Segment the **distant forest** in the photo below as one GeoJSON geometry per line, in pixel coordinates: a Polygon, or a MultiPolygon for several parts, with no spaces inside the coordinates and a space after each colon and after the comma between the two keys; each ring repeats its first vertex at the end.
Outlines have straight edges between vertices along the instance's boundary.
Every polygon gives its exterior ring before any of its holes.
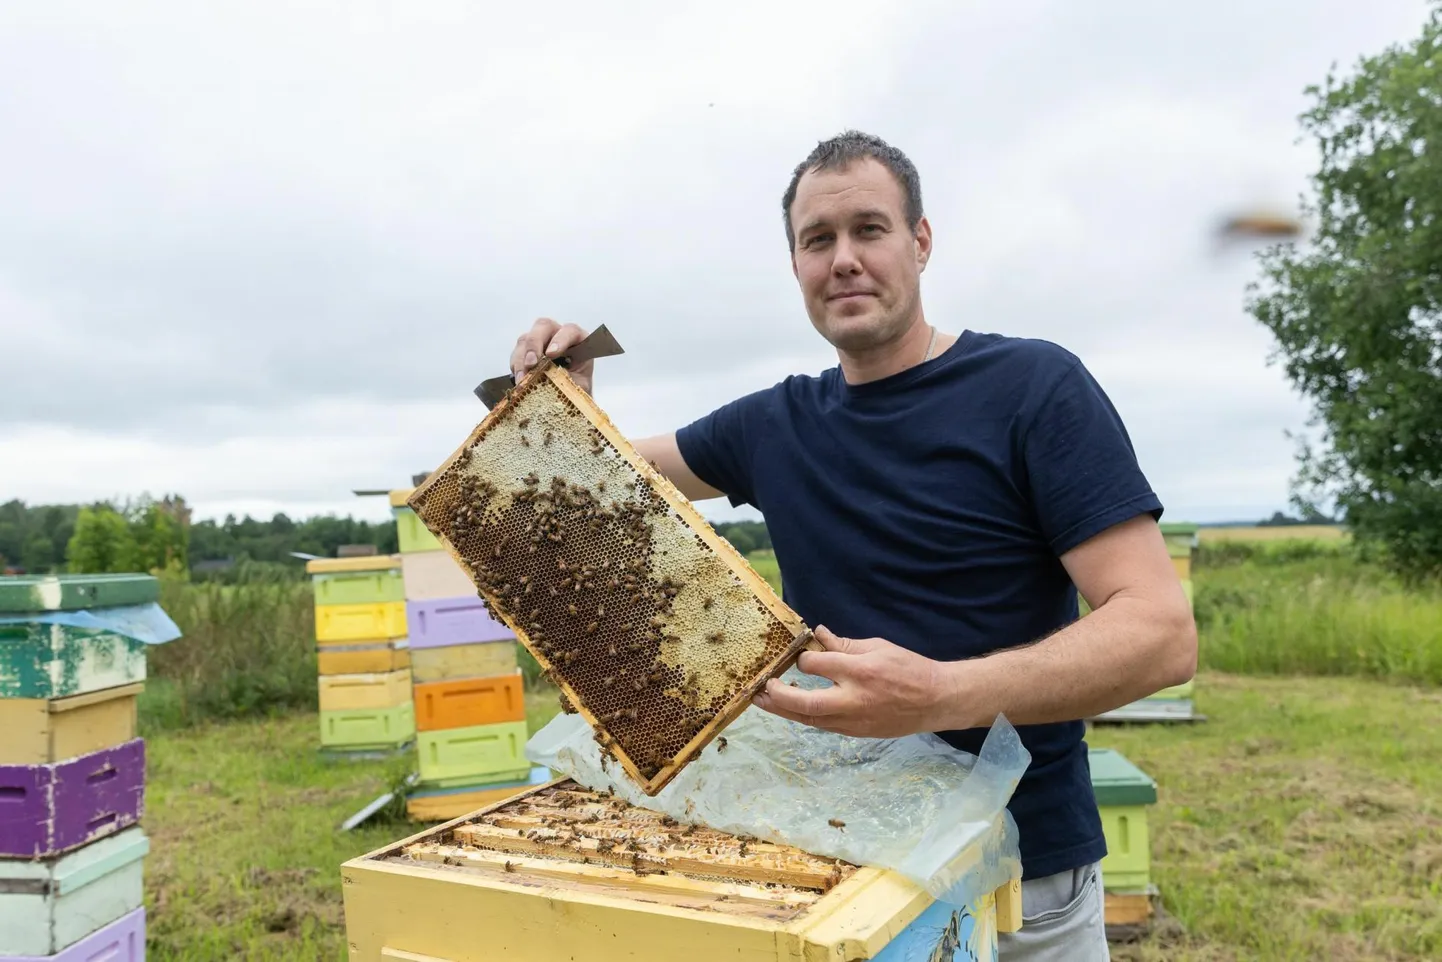
{"type": "MultiPolygon", "coordinates": [[[[243,576],[303,573],[303,562],[291,552],[333,558],[342,545],[373,545],[380,554],[398,550],[396,526],[391,520],[377,523],[330,515],[295,520],[280,512],[268,520],[229,516],[221,520],[192,521],[190,509],[182,497],[171,496],[156,501],[147,497],[125,505],[105,502],[89,505],[28,505],[16,499],[0,505],[0,573],[48,573],[64,571],[146,571],[169,568],[189,572],[192,577],[228,580],[243,576]]],[[[717,522],[713,526],[743,554],[770,547],[770,537],[763,522],[717,522]]]]}

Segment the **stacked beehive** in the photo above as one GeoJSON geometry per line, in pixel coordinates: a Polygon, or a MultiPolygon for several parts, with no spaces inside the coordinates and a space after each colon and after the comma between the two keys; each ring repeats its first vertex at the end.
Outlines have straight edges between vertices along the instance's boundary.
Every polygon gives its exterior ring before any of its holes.
{"type": "Polygon", "coordinates": [[[1158,799],[1155,781],[1119,752],[1111,749],[1090,749],[1089,758],[1092,785],[1101,816],[1108,852],[1101,864],[1106,900],[1106,920],[1108,925],[1128,926],[1144,924],[1152,917],[1152,899],[1158,893],[1151,876],[1149,811],[1158,799]]]}
{"type": "Polygon", "coordinates": [[[73,962],[103,958],[121,962],[138,962],[144,955],[143,861],[150,847],[140,823],[144,808],[145,748],[137,733],[137,701],[146,676],[145,643],[98,627],[77,627],[82,611],[104,619],[107,609],[153,604],[159,595],[156,579],[141,575],[0,577],[0,727],[0,956],[9,962],[46,959],[73,962]]]}
{"type": "Polygon", "coordinates": [[[418,754],[418,785],[408,797],[408,814],[416,820],[443,820],[455,817],[544,781],[550,773],[530,765],[523,754],[527,735],[523,677],[518,665],[516,638],[506,626],[490,617],[471,579],[405,503],[410,489],[391,492],[390,502],[397,527],[412,667],[418,754]]]}
{"type": "Polygon", "coordinates": [[[410,656],[407,645],[404,592],[398,556],[373,556],[313,559],[306,564],[313,581],[318,662],[319,719],[321,751],[329,757],[370,758],[407,750],[415,737],[410,656]]]}

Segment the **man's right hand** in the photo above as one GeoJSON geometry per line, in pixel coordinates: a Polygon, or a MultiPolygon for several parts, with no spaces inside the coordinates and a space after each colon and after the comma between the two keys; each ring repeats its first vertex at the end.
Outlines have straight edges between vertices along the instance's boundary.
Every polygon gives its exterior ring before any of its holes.
{"type": "MultiPolygon", "coordinates": [[[[532,328],[519,337],[510,359],[511,373],[517,382],[539,363],[541,357],[557,358],[586,337],[588,332],[573,324],[561,324],[548,318],[539,318],[533,324],[532,328]]],[[[567,369],[572,380],[588,395],[592,393],[594,360],[588,360],[567,369]]]]}

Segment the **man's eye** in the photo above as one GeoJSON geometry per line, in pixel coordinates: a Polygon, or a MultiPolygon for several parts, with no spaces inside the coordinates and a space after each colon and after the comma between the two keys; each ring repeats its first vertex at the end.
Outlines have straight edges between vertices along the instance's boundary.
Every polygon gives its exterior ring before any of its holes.
{"type": "Polygon", "coordinates": [[[819,235],[814,235],[807,240],[806,245],[809,249],[827,243],[831,239],[832,235],[828,234],[823,234],[819,235]]]}

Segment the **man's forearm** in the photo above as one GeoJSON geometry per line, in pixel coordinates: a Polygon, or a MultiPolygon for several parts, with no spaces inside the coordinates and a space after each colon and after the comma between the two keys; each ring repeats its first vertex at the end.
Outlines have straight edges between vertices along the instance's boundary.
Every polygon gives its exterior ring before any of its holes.
{"type": "Polygon", "coordinates": [[[940,684],[943,694],[935,730],[951,730],[989,726],[1000,713],[1014,724],[1038,724],[1087,718],[1114,709],[1191,678],[1196,664],[1196,634],[1189,609],[1123,596],[1111,599],[1086,617],[1037,642],[974,659],[942,664],[940,684]]]}

